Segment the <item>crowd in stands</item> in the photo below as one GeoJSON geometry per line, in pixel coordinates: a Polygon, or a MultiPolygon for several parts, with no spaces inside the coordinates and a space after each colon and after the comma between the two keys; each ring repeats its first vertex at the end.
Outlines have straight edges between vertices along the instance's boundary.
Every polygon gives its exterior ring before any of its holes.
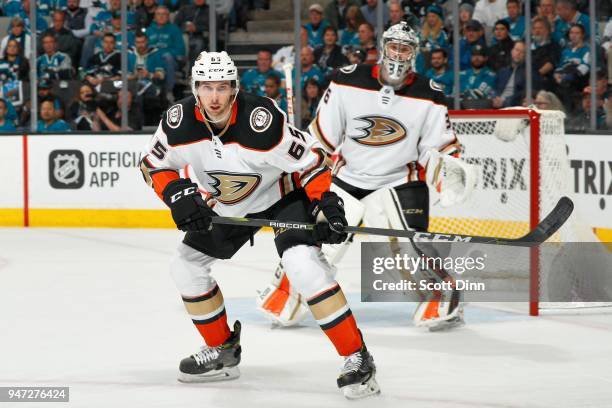
{"type": "MultiPolygon", "coordinates": [[[[567,126],[574,130],[590,129],[591,88],[589,84],[592,58],[597,58],[597,129],[612,129],[612,98],[609,98],[612,80],[612,3],[608,0],[596,1],[597,25],[601,32],[595,34],[597,49],[592,53],[590,49],[590,24],[587,0],[534,0],[531,23],[525,20],[523,2],[519,0],[462,0],[459,5],[459,57],[461,106],[465,109],[492,109],[526,105],[526,53],[532,52],[532,99],[537,107],[554,106],[567,114],[567,126]],[[528,22],[531,28],[531,50],[527,50],[524,35],[528,22]],[[541,100],[554,98],[560,103],[538,104],[538,95],[541,100]]],[[[377,0],[333,0],[324,7],[315,3],[308,9],[308,19],[302,28],[302,43],[306,46],[299,52],[302,69],[302,125],[308,123],[320,95],[313,95],[315,89],[324,90],[334,70],[352,63],[375,64],[378,60],[377,41],[375,32],[377,0]]],[[[454,89],[454,67],[452,5],[451,0],[387,0],[382,18],[385,28],[405,20],[419,33],[420,47],[414,69],[437,82],[449,98],[449,107],[454,89]]],[[[260,51],[256,68],[249,71],[241,81],[246,90],[274,98],[285,107],[283,88],[265,86],[268,76],[275,76],[274,83],[283,81],[282,64],[293,57],[293,45],[279,49],[275,54],[265,49],[260,51]]]]}
{"type": "MultiPolygon", "coordinates": [[[[38,96],[38,131],[43,132],[126,130],[121,128],[122,116],[120,91],[127,94],[129,129],[138,130],[147,125],[156,125],[163,110],[178,97],[182,97],[188,82],[187,69],[191,60],[208,45],[209,23],[209,7],[206,0],[130,0],[127,9],[127,88],[121,84],[121,49],[123,39],[121,33],[121,0],[37,0],[37,58],[32,62],[32,40],[30,20],[30,2],[26,0],[1,0],[0,17],[9,22],[5,33],[0,34],[0,132],[30,127],[30,66],[36,65],[37,71],[36,87],[38,96]]],[[[238,0],[217,0],[217,24],[222,28],[225,21],[233,17],[234,25],[240,22],[236,15],[238,0]]]]}
{"type": "MultiPolygon", "coordinates": [[[[209,6],[206,0],[130,0],[127,13],[128,85],[121,85],[121,0],[38,0],[36,27],[38,40],[36,61],[32,61],[32,43],[29,0],[1,0],[1,15],[11,20],[6,33],[0,33],[0,131],[12,131],[30,126],[30,65],[37,67],[38,130],[42,132],[122,130],[121,92],[127,93],[129,129],[136,130],[156,124],[162,111],[188,88],[188,68],[199,52],[207,48],[209,31],[209,6]]],[[[452,0],[387,0],[384,4],[383,23],[385,28],[405,20],[418,32],[420,43],[414,69],[437,82],[451,101],[454,89],[454,65],[458,64],[460,71],[459,91],[463,108],[500,108],[526,104],[526,53],[532,56],[533,99],[536,106],[545,109],[553,107],[565,111],[570,129],[585,130],[590,126],[591,94],[596,95],[598,129],[612,129],[612,100],[609,96],[612,80],[612,1],[596,0],[597,32],[591,33],[587,0],[533,0],[530,21],[525,20],[522,0],[459,0],[459,60],[454,62],[452,0]],[[589,81],[593,57],[597,60],[597,87],[592,91],[589,81]],[[524,36],[527,24],[531,27],[531,50],[527,49],[524,36]],[[590,50],[590,35],[596,36],[596,50],[590,50]]],[[[335,70],[354,63],[375,64],[378,60],[376,24],[378,0],[331,0],[323,5],[311,4],[301,34],[303,47],[299,51],[301,74],[301,124],[306,125],[313,115],[321,95],[335,70]]],[[[283,63],[294,58],[294,47],[289,45],[274,52],[264,48],[257,51],[256,67],[242,74],[241,85],[244,90],[273,98],[286,111],[287,105],[283,63]]],[[[267,8],[269,0],[217,0],[217,27],[228,24],[231,29],[245,29],[248,9],[267,8]]]]}

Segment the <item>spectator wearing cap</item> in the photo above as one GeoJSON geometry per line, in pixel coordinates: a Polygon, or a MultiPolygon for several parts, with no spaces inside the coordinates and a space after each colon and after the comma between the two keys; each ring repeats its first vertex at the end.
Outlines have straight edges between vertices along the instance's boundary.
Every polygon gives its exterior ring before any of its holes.
{"type": "Polygon", "coordinates": [[[425,75],[440,85],[443,89],[445,95],[448,96],[452,95],[454,82],[454,73],[449,70],[448,61],[448,52],[444,49],[436,49],[431,52],[431,68],[427,71],[425,75]]]}
{"type": "Polygon", "coordinates": [[[589,38],[590,34],[590,20],[589,16],[578,11],[575,0],[557,0],[556,5],[557,16],[555,19],[553,33],[552,35],[553,41],[557,42],[561,47],[565,47],[569,41],[569,36],[568,34],[572,25],[579,24],[583,27],[585,32],[584,39],[586,42],[589,38]]]}
{"type": "Polygon", "coordinates": [[[247,71],[242,75],[240,83],[241,87],[247,92],[261,96],[265,96],[265,82],[267,77],[272,74],[279,76],[282,80],[285,76],[279,71],[275,71],[272,67],[272,52],[268,49],[265,48],[258,51],[256,63],[257,67],[247,71]]]}
{"type": "Polygon", "coordinates": [[[42,79],[38,81],[37,93],[39,102],[44,100],[48,100],[53,102],[54,110],[58,118],[63,118],[65,113],[65,107],[63,101],[53,93],[52,86],[52,81],[47,79],[42,79]]]}
{"type": "Polygon", "coordinates": [[[364,19],[359,7],[355,6],[350,6],[347,12],[346,23],[346,27],[340,34],[340,45],[344,47],[353,46],[359,46],[360,44],[358,32],[361,24],[365,23],[365,19],[364,19]]]}
{"type": "MultiPolygon", "coordinates": [[[[120,12],[113,12],[111,19],[111,29],[110,33],[114,35],[116,48],[118,50],[120,50],[122,46],[121,23],[121,16],[120,12]]],[[[135,36],[135,32],[127,30],[127,45],[128,49],[134,46],[135,36]]],[[[99,51],[102,47],[101,39],[100,39],[96,46],[96,51],[99,51]]]]}
{"type": "Polygon", "coordinates": [[[427,8],[427,12],[423,26],[419,36],[420,38],[420,52],[417,56],[416,63],[417,72],[424,73],[429,66],[429,60],[430,54],[433,49],[447,49],[449,45],[447,36],[444,30],[443,15],[442,8],[437,5],[432,5],[427,8]]]}
{"type": "MultiPolygon", "coordinates": [[[[465,37],[460,39],[460,69],[465,70],[471,68],[471,56],[472,48],[476,45],[481,45],[482,47],[486,47],[483,28],[482,24],[476,20],[470,20],[465,27],[465,37]]],[[[451,57],[451,65],[455,64],[451,57]]]]}
{"type": "Polygon", "coordinates": [[[554,79],[559,89],[561,99],[569,112],[571,113],[575,111],[577,107],[575,102],[575,94],[581,91],[586,85],[588,81],[588,75],[590,71],[590,56],[589,47],[584,43],[585,35],[585,29],[579,24],[574,24],[569,31],[569,42],[562,52],[560,62],[554,73],[554,79]]]}
{"type": "Polygon", "coordinates": [[[8,108],[6,100],[4,98],[0,98],[0,133],[4,133],[15,132],[16,128],[13,122],[5,117],[7,116],[8,108]]]}
{"type": "MultiPolygon", "coordinates": [[[[472,3],[468,1],[465,1],[460,4],[459,9],[459,30],[461,38],[465,37],[465,30],[467,25],[473,18],[474,11],[474,7],[472,3]]],[[[449,32],[451,33],[453,32],[452,27],[452,22],[449,32]]]]}
{"type": "Polygon", "coordinates": [[[470,68],[461,71],[460,76],[460,91],[463,99],[486,100],[490,101],[495,95],[496,75],[486,66],[487,62],[487,54],[485,46],[479,44],[472,46],[470,56],[471,60],[471,64],[470,68]]]}
{"type": "Polygon", "coordinates": [[[59,119],[54,104],[52,100],[43,100],[40,105],[40,118],[37,124],[37,132],[43,133],[64,132],[70,132],[71,130],[70,126],[62,119],[59,119]]]}
{"type": "Polygon", "coordinates": [[[73,79],[73,70],[70,56],[64,53],[57,51],[55,36],[51,34],[44,34],[41,40],[44,53],[37,59],[37,69],[38,77],[42,79],[73,79]]]}
{"type": "MultiPolygon", "coordinates": [[[[58,50],[70,56],[71,60],[76,62],[80,51],[81,45],[80,43],[70,30],[65,27],[65,20],[66,20],[64,11],[56,10],[52,14],[52,25],[42,35],[49,34],[54,36],[56,40],[58,50]]],[[[39,52],[43,50],[39,50],[39,52]]]]}
{"type": "Polygon", "coordinates": [[[324,12],[324,17],[329,23],[333,27],[337,30],[344,30],[346,27],[346,17],[349,7],[354,6],[358,6],[360,3],[356,0],[333,0],[326,5],[324,12]]]}
{"type": "Polygon", "coordinates": [[[323,8],[320,4],[316,3],[309,6],[309,22],[304,26],[308,33],[308,45],[314,48],[323,45],[323,35],[325,28],[329,27],[329,22],[323,19],[323,8]]]}
{"type": "Polygon", "coordinates": [[[556,87],[553,77],[554,71],[560,60],[561,50],[560,46],[555,42],[551,40],[551,25],[546,17],[536,16],[532,21],[532,40],[531,47],[533,68],[538,74],[540,78],[540,84],[543,90],[554,91],[556,87]]]}
{"type": "Polygon", "coordinates": [[[511,64],[501,69],[497,73],[496,92],[497,96],[493,99],[493,107],[498,108],[514,106],[519,106],[526,95],[526,80],[525,57],[526,47],[524,41],[516,41],[511,51],[511,64]]]}
{"type": "Polygon", "coordinates": [[[330,26],[325,29],[323,40],[324,40],[324,45],[317,47],[314,51],[315,60],[317,65],[327,74],[334,69],[348,65],[348,60],[342,52],[341,48],[337,43],[338,36],[336,30],[330,26]]]}
{"type": "Polygon", "coordinates": [[[525,19],[523,15],[521,15],[521,5],[519,0],[507,0],[506,8],[507,8],[508,17],[502,19],[507,22],[509,26],[510,34],[512,40],[516,41],[524,37],[525,27],[525,19]]]}
{"type": "Polygon", "coordinates": [[[366,22],[360,25],[358,33],[359,34],[360,46],[366,55],[364,63],[372,65],[376,64],[378,60],[378,51],[376,47],[375,39],[375,35],[373,26],[366,22]]]}
{"type": "Polygon", "coordinates": [[[30,33],[26,31],[25,23],[21,17],[17,16],[12,18],[10,23],[9,34],[2,39],[0,43],[0,54],[4,54],[8,41],[14,39],[19,43],[22,56],[28,59],[30,58],[31,46],[31,37],[30,33]]]}
{"type": "Polygon", "coordinates": [[[489,57],[488,64],[491,69],[496,72],[500,69],[508,66],[511,61],[511,51],[514,46],[514,42],[512,38],[510,38],[510,27],[508,22],[504,19],[496,21],[494,29],[494,38],[488,52],[489,57]]]}
{"type": "MultiPolygon", "coordinates": [[[[360,10],[366,22],[368,22],[371,26],[375,27],[377,24],[377,10],[378,0],[366,0],[365,4],[360,8],[360,10]]],[[[385,6],[383,6],[383,26],[387,24],[389,20],[389,9],[385,6]]]]}
{"type": "Polygon", "coordinates": [[[482,24],[488,27],[493,27],[496,21],[503,18],[507,17],[506,0],[481,0],[476,3],[473,18],[475,20],[477,20],[482,24]]]}

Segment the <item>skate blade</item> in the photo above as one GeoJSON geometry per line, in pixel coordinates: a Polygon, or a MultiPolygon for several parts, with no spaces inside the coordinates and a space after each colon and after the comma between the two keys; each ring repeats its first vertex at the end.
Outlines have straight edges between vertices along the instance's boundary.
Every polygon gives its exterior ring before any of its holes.
{"type": "Polygon", "coordinates": [[[225,367],[219,370],[210,371],[206,373],[200,374],[190,374],[179,372],[178,381],[185,383],[201,383],[222,381],[226,381],[238,378],[240,375],[240,371],[237,365],[233,367],[225,367]]]}
{"type": "Polygon", "coordinates": [[[371,379],[362,384],[348,385],[342,388],[343,393],[345,397],[350,400],[362,399],[371,396],[380,394],[380,388],[375,379],[371,377],[371,379]]]}
{"type": "Polygon", "coordinates": [[[428,330],[431,332],[435,332],[446,331],[454,329],[465,325],[465,321],[461,318],[457,318],[449,321],[441,322],[438,324],[429,327],[428,330]]]}

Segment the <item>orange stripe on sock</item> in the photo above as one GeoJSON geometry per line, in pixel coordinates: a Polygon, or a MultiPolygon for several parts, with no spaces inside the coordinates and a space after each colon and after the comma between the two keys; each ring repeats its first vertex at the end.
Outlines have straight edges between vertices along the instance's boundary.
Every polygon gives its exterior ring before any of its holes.
{"type": "Polygon", "coordinates": [[[227,317],[224,309],[220,314],[218,318],[211,322],[202,324],[203,323],[194,323],[194,324],[206,343],[210,347],[215,347],[222,344],[230,337],[231,333],[230,329],[227,323],[227,317]]]}
{"type": "Polygon", "coordinates": [[[363,345],[354,316],[351,314],[342,321],[331,328],[324,331],[335,347],[339,355],[343,356],[347,356],[361,349],[363,345]]]}

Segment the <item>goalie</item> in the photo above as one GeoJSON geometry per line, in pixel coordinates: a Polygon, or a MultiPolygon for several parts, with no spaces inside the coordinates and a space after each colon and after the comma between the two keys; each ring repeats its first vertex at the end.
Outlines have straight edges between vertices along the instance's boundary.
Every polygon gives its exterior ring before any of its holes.
{"type": "MultiPolygon", "coordinates": [[[[331,190],[343,198],[348,224],[384,228],[428,230],[429,188],[435,189],[442,206],[452,206],[465,200],[475,185],[476,173],[473,167],[456,158],[460,149],[450,123],[443,93],[438,84],[412,71],[419,43],[417,34],[403,21],[391,27],[382,35],[382,57],[378,65],[353,65],[342,68],[332,80],[321,101],[316,115],[309,127],[309,132],[318,138],[327,151],[338,155],[331,190]]],[[[281,263],[277,269],[272,283],[260,293],[257,302],[260,309],[277,323],[284,326],[294,325],[303,318],[308,310],[299,294],[292,288],[281,263]]],[[[419,304],[413,318],[417,326],[425,326],[432,330],[444,330],[464,323],[458,291],[453,290],[448,293],[438,293],[419,304]]],[[[349,244],[349,240],[339,245],[326,245],[322,249],[331,265],[335,265],[341,259],[349,244]]],[[[429,278],[440,281],[452,279],[445,271],[423,271],[429,278]]],[[[412,243],[412,247],[418,252],[418,247],[412,243]]]]}

